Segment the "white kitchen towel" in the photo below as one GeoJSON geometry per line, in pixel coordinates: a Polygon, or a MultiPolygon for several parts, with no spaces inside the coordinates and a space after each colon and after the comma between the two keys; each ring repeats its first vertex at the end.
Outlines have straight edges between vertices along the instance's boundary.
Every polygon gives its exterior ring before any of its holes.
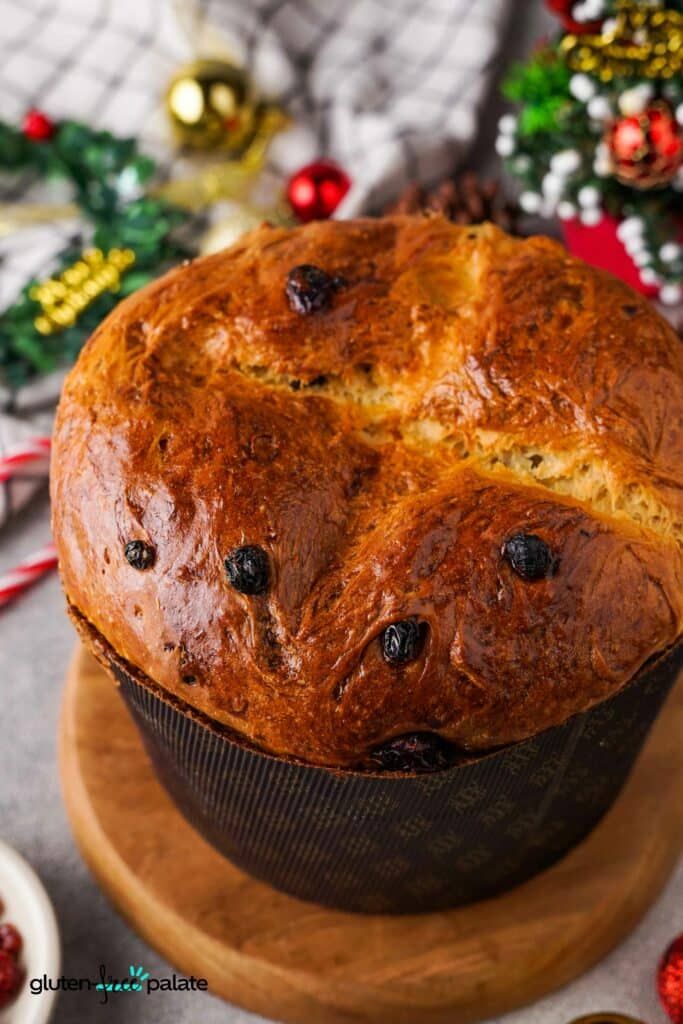
{"type": "MultiPolygon", "coordinates": [[[[341,163],[354,184],[336,215],[344,217],[375,210],[396,195],[405,182],[416,179],[428,182],[454,170],[476,135],[477,112],[489,81],[511,0],[196,0],[0,0],[0,118],[16,123],[32,105],[54,118],[76,118],[123,135],[134,135],[159,162],[164,177],[187,171],[187,163],[174,154],[163,104],[166,83],[184,62],[203,56],[228,57],[247,68],[261,93],[281,103],[292,117],[292,127],[275,138],[268,154],[264,188],[279,189],[287,175],[311,159],[326,154],[341,163]]],[[[12,301],[28,277],[48,274],[56,252],[83,226],[71,221],[18,232],[0,239],[0,309],[12,301]]],[[[0,201],[62,201],[69,196],[63,185],[9,179],[0,173],[0,201]]],[[[59,377],[52,388],[43,381],[24,390],[4,407],[15,413],[56,398],[59,377]]]]}

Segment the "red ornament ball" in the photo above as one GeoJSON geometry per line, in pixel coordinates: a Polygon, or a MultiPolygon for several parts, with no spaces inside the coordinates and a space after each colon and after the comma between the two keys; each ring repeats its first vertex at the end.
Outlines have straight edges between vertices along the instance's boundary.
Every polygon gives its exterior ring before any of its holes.
{"type": "Polygon", "coordinates": [[[611,154],[615,170],[615,177],[623,184],[640,189],[647,189],[668,184],[674,177],[683,162],[683,134],[670,107],[665,102],[655,102],[639,114],[617,119],[608,130],[605,140],[611,154]]]}
{"type": "Polygon", "coordinates": [[[290,178],[286,190],[287,199],[296,217],[303,222],[329,218],[351,187],[351,179],[337,164],[329,160],[318,160],[303,167],[290,178]]]}
{"type": "Polygon", "coordinates": [[[29,140],[38,142],[49,140],[53,135],[55,131],[55,125],[53,121],[38,109],[32,108],[25,114],[22,125],[22,132],[29,140]]]}
{"type": "Polygon", "coordinates": [[[583,22],[575,20],[572,15],[573,8],[578,4],[579,0],[546,0],[546,5],[550,11],[558,16],[566,32],[576,35],[599,32],[602,24],[602,20],[596,20],[587,22],[583,22]]]}
{"type": "Polygon", "coordinates": [[[660,999],[665,1010],[673,1024],[683,1024],[683,935],[673,941],[664,954],[659,965],[657,975],[657,986],[660,999]]]}

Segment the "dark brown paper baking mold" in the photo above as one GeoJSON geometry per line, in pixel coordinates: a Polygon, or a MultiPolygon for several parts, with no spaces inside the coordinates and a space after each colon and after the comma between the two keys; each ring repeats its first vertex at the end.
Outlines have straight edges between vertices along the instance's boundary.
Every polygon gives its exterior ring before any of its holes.
{"type": "Polygon", "coordinates": [[[437,773],[417,775],[340,771],[293,762],[260,752],[173,701],[110,656],[110,665],[159,777],[182,813],[208,841],[239,867],[275,887],[300,898],[348,910],[397,913],[442,909],[489,896],[518,884],[554,862],[589,833],[614,802],[675,679],[683,654],[683,644],[647,665],[630,685],[607,701],[531,739],[437,773]]]}

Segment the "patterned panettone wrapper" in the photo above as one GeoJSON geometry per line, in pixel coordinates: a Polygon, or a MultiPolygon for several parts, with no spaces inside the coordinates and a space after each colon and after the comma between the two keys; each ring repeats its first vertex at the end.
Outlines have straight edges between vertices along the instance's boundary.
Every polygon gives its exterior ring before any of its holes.
{"type": "Polygon", "coordinates": [[[209,842],[242,870],[296,897],[343,909],[373,913],[403,913],[443,909],[487,897],[522,882],[554,862],[589,833],[613,803],[627,777],[681,665],[682,644],[645,667],[632,683],[611,699],[538,736],[440,772],[417,775],[340,771],[288,761],[256,750],[187,709],[179,707],[146,682],[135,680],[113,656],[108,660],[159,776],[180,811],[209,842]]]}

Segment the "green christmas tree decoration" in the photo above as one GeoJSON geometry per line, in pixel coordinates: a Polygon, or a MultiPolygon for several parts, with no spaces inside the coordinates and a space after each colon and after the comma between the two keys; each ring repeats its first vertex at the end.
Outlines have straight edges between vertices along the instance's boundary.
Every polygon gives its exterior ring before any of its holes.
{"type": "MultiPolygon", "coordinates": [[[[89,225],[94,249],[102,251],[104,260],[112,251],[125,250],[135,254],[130,266],[116,275],[111,288],[102,288],[91,301],[75,300],[73,322],[45,325],[43,305],[34,297],[39,281],[29,280],[17,299],[0,317],[0,381],[15,389],[38,374],[48,372],[73,361],[89,335],[118,302],[174,264],[195,253],[182,241],[181,232],[194,218],[163,199],[145,193],[145,187],[155,173],[155,162],[140,152],[135,139],[118,137],[69,119],[54,125],[41,112],[33,111],[28,114],[21,130],[0,121],[0,167],[12,173],[32,173],[37,178],[62,178],[72,183],[76,205],[89,225]]],[[[52,278],[56,279],[82,261],[83,252],[71,244],[58,255],[52,278]]]]}
{"type": "Polygon", "coordinates": [[[501,117],[496,147],[510,171],[521,183],[520,205],[529,213],[580,221],[586,228],[599,224],[605,212],[620,221],[617,234],[638,269],[641,285],[656,288],[662,302],[676,304],[683,299],[683,247],[679,242],[683,228],[683,1],[672,0],[667,4],[637,0],[548,0],[548,5],[559,16],[566,30],[536,51],[527,62],[510,70],[503,92],[519,109],[501,117]]]}

